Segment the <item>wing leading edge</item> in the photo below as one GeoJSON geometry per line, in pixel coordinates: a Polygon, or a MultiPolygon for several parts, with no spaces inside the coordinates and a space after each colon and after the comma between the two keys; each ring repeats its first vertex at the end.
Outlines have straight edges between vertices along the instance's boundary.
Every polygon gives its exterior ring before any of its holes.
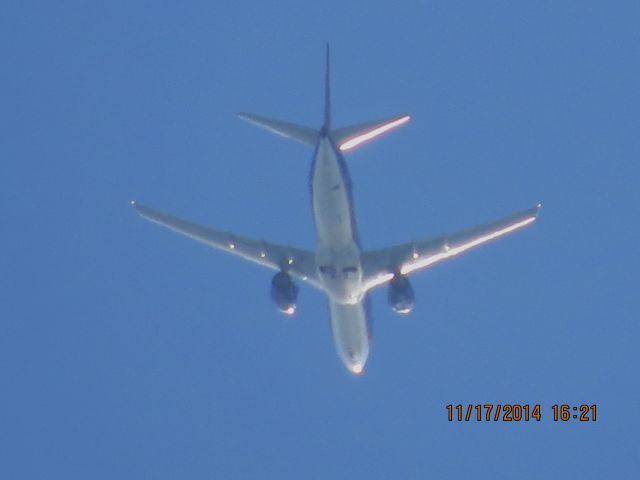
{"type": "Polygon", "coordinates": [[[241,257],[255,263],[274,270],[283,270],[298,278],[319,288],[316,267],[315,256],[312,252],[292,247],[279,245],[260,240],[256,240],[209,228],[160,212],[132,201],[132,205],[143,218],[210,246],[241,257]]]}
{"type": "Polygon", "coordinates": [[[389,281],[396,274],[408,274],[431,266],[442,261],[459,255],[467,251],[525,227],[533,223],[537,219],[541,206],[540,203],[532,208],[484,225],[449,235],[407,243],[373,251],[363,252],[362,256],[364,289],[368,290],[389,281]]]}

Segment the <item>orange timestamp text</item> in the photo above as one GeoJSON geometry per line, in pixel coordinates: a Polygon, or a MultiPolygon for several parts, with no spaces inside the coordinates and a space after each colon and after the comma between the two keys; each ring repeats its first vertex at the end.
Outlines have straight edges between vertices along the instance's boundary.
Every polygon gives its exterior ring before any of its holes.
{"type": "MultiPolygon", "coordinates": [[[[499,404],[488,403],[484,404],[450,404],[446,405],[447,420],[451,422],[455,421],[500,422],[541,421],[543,417],[543,410],[540,404],[499,404]]],[[[573,420],[581,422],[595,422],[597,418],[597,406],[593,404],[582,404],[573,406],[569,404],[553,404],[551,408],[551,417],[553,421],[568,422],[573,420]]]]}

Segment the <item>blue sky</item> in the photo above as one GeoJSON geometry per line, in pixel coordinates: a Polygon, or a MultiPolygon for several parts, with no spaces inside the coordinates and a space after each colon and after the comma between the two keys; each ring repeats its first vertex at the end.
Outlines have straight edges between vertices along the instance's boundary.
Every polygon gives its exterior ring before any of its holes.
{"type": "Polygon", "coordinates": [[[403,2],[395,7],[387,2],[6,2],[0,8],[1,97],[0,236],[0,478],[61,478],[469,478],[573,478],[634,477],[640,465],[638,355],[638,229],[640,5],[636,2],[403,2]],[[365,377],[354,379],[345,372],[333,349],[324,297],[303,286],[296,319],[282,318],[268,299],[271,273],[195,244],[140,220],[127,204],[131,198],[216,227],[309,248],[315,245],[307,182],[311,150],[249,127],[234,116],[239,111],[253,111],[315,126],[321,123],[323,52],[327,40],[332,46],[334,122],[342,125],[407,111],[414,116],[409,126],[348,156],[363,246],[372,248],[475,225],[542,201],[545,207],[536,227],[413,277],[418,305],[408,319],[392,315],[382,290],[373,294],[373,348],[365,377]],[[545,417],[538,423],[448,423],[444,406],[451,403],[540,403],[545,417]],[[551,420],[551,404],[598,404],[597,423],[558,423],[551,420]]]}

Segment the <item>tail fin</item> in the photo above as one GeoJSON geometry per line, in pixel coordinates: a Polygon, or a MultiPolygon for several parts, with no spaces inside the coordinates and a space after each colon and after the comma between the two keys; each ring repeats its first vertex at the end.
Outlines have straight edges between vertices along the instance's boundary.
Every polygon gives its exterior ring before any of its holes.
{"type": "Polygon", "coordinates": [[[267,130],[284,137],[293,139],[306,144],[315,146],[318,136],[318,132],[314,129],[308,127],[297,125],[292,123],[247,113],[239,113],[238,116],[242,119],[267,130]]]}
{"type": "Polygon", "coordinates": [[[325,87],[324,110],[324,123],[323,127],[327,132],[330,130],[331,116],[331,109],[330,86],[330,52],[329,45],[327,42],[326,49],[326,55],[325,78],[325,87]]]}
{"type": "MultiPolygon", "coordinates": [[[[324,121],[322,132],[329,133],[341,151],[351,150],[387,132],[407,123],[411,118],[407,114],[338,129],[331,131],[331,99],[330,76],[330,49],[328,43],[326,49],[324,108],[324,121]]],[[[240,118],[260,127],[279,135],[288,138],[313,146],[317,143],[319,132],[315,129],[280,120],[260,116],[248,113],[239,113],[240,118]]]]}
{"type": "Polygon", "coordinates": [[[407,114],[402,115],[338,129],[331,133],[337,145],[341,151],[346,151],[351,150],[387,132],[405,124],[410,120],[410,116],[407,114]]]}
{"type": "MultiPolygon", "coordinates": [[[[284,137],[296,140],[302,143],[314,146],[318,138],[318,130],[284,121],[260,116],[248,113],[238,113],[239,117],[257,126],[284,137]]],[[[329,133],[331,121],[330,88],[330,55],[329,46],[327,43],[326,50],[325,92],[324,105],[324,121],[323,130],[329,133]]]]}

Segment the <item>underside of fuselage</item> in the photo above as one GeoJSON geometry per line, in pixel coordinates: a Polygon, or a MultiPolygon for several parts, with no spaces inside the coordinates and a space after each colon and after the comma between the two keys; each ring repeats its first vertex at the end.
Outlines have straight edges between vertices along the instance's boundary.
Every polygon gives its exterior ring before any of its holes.
{"type": "Polygon", "coordinates": [[[323,132],[319,136],[312,164],[310,182],[314,217],[319,243],[330,245],[335,248],[345,248],[357,240],[357,231],[352,206],[351,183],[344,159],[335,146],[329,134],[323,132]]]}
{"type": "Polygon", "coordinates": [[[318,240],[318,249],[316,257],[319,278],[329,299],[332,331],[336,348],[340,358],[351,373],[362,374],[369,350],[369,338],[366,311],[363,304],[362,271],[354,212],[350,178],[344,160],[328,132],[324,129],[319,136],[313,160],[310,180],[313,211],[318,240]]]}
{"type": "Polygon", "coordinates": [[[369,330],[367,312],[364,302],[359,302],[352,305],[344,304],[340,304],[330,300],[329,302],[331,322],[331,328],[336,350],[340,359],[348,370],[355,375],[359,375],[363,373],[369,352],[369,330]]]}

